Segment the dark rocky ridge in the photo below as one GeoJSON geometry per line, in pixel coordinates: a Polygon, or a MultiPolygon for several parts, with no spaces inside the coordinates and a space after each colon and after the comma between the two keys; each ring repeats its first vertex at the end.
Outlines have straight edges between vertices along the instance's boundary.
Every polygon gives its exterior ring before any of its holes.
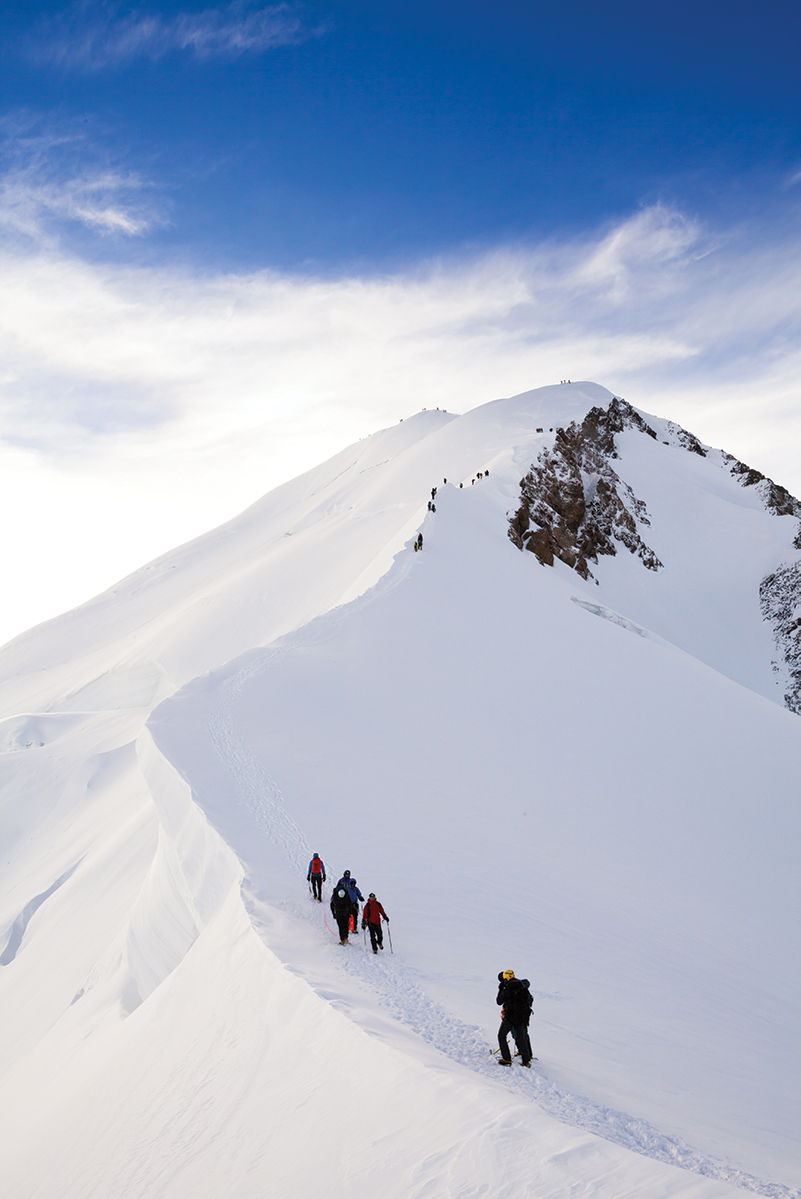
{"type": "MultiPolygon", "coordinates": [[[[782,566],[764,578],[759,588],[761,608],[764,618],[772,624],[777,649],[783,659],[787,673],[786,688],[784,698],[785,706],[801,716],[801,560],[782,566]]],[[[781,669],[778,663],[774,663],[774,668],[778,673],[781,669]]]]}
{"type": "MultiPolygon", "coordinates": [[[[744,487],[755,486],[765,507],[777,515],[790,515],[801,518],[801,502],[782,486],[721,450],[722,459],[730,466],[730,472],[744,487]]],[[[796,548],[801,548],[801,527],[795,539],[796,548]]]]}
{"type": "Polygon", "coordinates": [[[598,562],[598,555],[616,555],[618,542],[637,555],[648,569],[657,570],[663,565],[641,538],[637,525],[649,525],[646,507],[611,467],[610,460],[617,458],[615,434],[627,428],[636,428],[655,439],[656,433],[628,403],[614,398],[607,409],[592,408],[580,424],[573,422],[565,429],[558,427],[553,447],[542,451],[537,463],[521,481],[521,505],[510,520],[509,536],[520,549],[531,550],[542,564],[551,566],[556,557],[586,579],[592,576],[587,562],[598,562]]]}

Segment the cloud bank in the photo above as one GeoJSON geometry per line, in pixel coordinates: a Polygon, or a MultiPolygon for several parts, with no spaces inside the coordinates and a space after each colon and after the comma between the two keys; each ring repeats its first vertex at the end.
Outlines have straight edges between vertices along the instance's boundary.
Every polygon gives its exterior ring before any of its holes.
{"type": "Polygon", "coordinates": [[[186,54],[198,60],[217,58],[231,59],[246,54],[262,53],[280,46],[299,43],[324,31],[323,26],[306,27],[295,9],[286,3],[265,7],[239,1],[223,7],[209,8],[197,13],[179,13],[171,17],[135,10],[126,12],[116,4],[78,3],[41,23],[29,53],[37,62],[54,64],[66,69],[96,71],[124,66],[138,59],[157,61],[171,54],[186,54]]]}
{"type": "Polygon", "coordinates": [[[231,516],[265,491],[369,432],[427,406],[460,412],[485,401],[563,379],[594,379],[647,410],[679,420],[709,443],[721,445],[799,493],[801,482],[798,460],[801,303],[801,236],[774,242],[746,230],[726,236],[659,204],[581,240],[503,247],[484,254],[440,258],[394,274],[327,279],[269,272],[200,275],[185,269],[146,269],[89,263],[51,243],[12,241],[0,249],[0,475],[4,508],[23,514],[5,533],[6,561],[24,563],[24,585],[6,611],[1,637],[88,596],[158,553],[231,516]]]}

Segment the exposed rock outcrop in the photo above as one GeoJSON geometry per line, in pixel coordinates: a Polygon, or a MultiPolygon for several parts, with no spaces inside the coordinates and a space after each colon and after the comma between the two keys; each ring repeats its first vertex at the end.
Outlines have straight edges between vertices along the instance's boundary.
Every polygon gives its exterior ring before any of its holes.
{"type": "Polygon", "coordinates": [[[638,525],[649,525],[646,507],[614,470],[610,460],[617,458],[614,434],[633,427],[654,438],[656,434],[627,402],[615,398],[606,410],[598,407],[591,409],[582,421],[557,430],[553,447],[543,451],[521,483],[521,504],[510,521],[509,536],[520,549],[531,550],[542,563],[550,566],[557,557],[585,579],[592,577],[588,562],[598,563],[599,555],[616,555],[618,542],[640,558],[647,569],[658,570],[662,564],[640,535],[638,525]]]}
{"type": "MultiPolygon", "coordinates": [[[[801,502],[786,489],[761,473],[721,450],[722,459],[729,465],[731,474],[745,487],[755,486],[765,507],[777,515],[791,515],[801,518],[801,502]]],[[[801,548],[796,537],[797,548],[801,548]]],[[[801,536],[801,528],[798,536],[801,536]]]]}
{"type": "Polygon", "coordinates": [[[674,422],[669,420],[664,422],[664,431],[667,435],[662,438],[664,444],[677,446],[706,458],[710,447],[704,446],[696,436],[674,422]]]}
{"type": "Polygon", "coordinates": [[[760,585],[760,601],[763,615],[772,625],[777,649],[783,660],[783,665],[774,661],[774,669],[778,672],[786,669],[784,699],[786,707],[797,714],[801,714],[801,561],[782,566],[765,577],[760,585]]]}

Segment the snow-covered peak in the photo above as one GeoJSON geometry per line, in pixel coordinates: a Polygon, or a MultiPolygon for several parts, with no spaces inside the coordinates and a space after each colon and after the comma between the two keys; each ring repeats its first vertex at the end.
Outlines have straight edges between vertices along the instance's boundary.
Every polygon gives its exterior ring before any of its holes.
{"type": "Polygon", "coordinates": [[[264,497],[234,520],[147,565],[89,603],[25,634],[0,650],[2,808],[0,907],[0,1097],[7,1124],[0,1180],[2,1194],[184,1199],[307,1195],[311,1177],[336,1196],[361,1189],[397,1199],[436,1194],[660,1196],[724,1199],[748,1189],[780,1199],[795,1197],[800,1051],[796,1010],[797,858],[801,722],[790,712],[799,659],[798,503],[771,480],[592,383],[539,388],[465,413],[420,412],[361,441],[264,497]],[[347,866],[390,912],[394,950],[373,956],[357,936],[344,948],[305,886],[311,848],[323,853],[330,885],[347,866]],[[488,1051],[496,1032],[496,973],[509,965],[532,982],[536,1070],[498,1070],[488,1051]]]}

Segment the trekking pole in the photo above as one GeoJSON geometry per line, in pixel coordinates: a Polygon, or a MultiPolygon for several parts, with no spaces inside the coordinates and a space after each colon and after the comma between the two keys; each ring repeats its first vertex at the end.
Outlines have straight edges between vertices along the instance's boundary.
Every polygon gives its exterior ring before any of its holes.
{"type": "Polygon", "coordinates": [[[387,920],[387,932],[389,940],[391,952],[394,954],[394,950],[392,944],[391,932],[390,931],[389,923],[387,920]]]}

